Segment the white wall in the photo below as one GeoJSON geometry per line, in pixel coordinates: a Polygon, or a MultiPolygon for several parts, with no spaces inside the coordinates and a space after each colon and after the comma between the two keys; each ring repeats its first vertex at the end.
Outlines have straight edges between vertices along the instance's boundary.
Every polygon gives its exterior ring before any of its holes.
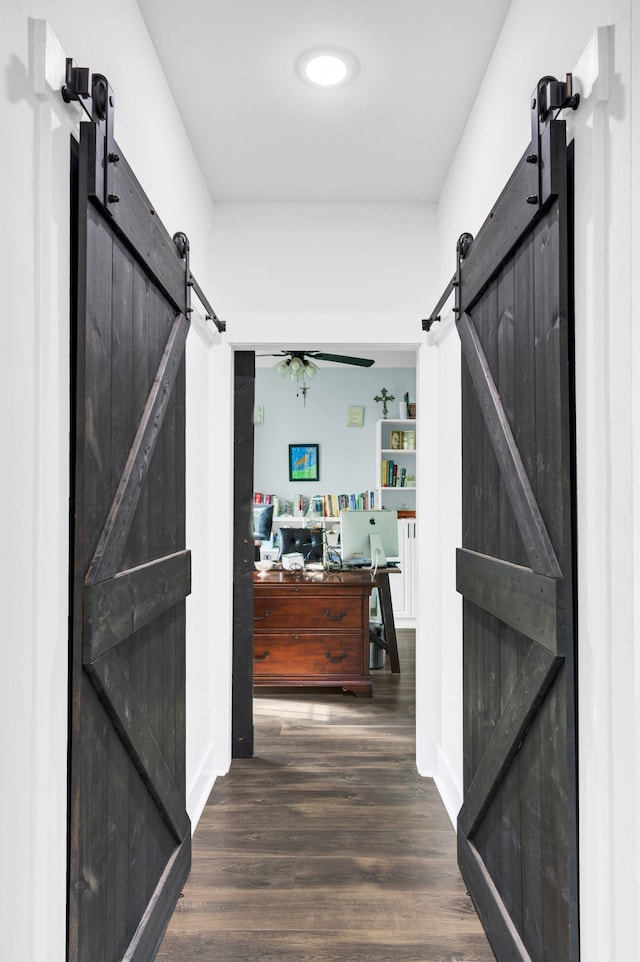
{"type": "MultiPolygon", "coordinates": [[[[92,0],[15,0],[0,7],[0,47],[4,80],[0,94],[4,230],[2,236],[4,343],[0,361],[0,405],[4,464],[0,492],[6,509],[3,530],[3,697],[0,703],[0,742],[5,782],[2,794],[3,866],[0,896],[0,957],[19,961],[57,962],[65,957],[67,789],[68,583],[69,364],[69,141],[77,116],[38,76],[42,53],[31,32],[29,17],[47,18],[65,53],[109,78],[116,96],[116,136],[171,234],[182,229],[190,236],[193,270],[207,293],[212,289],[209,265],[212,210],[204,184],[134,0],[114,0],[107,9],[92,0]]],[[[213,558],[206,528],[221,521],[208,506],[230,501],[231,352],[193,331],[188,343],[188,376],[197,387],[189,396],[188,479],[188,530],[194,552],[194,591],[187,606],[189,700],[187,720],[189,809],[195,817],[215,773],[228,767],[230,668],[230,586],[227,566],[213,558]],[[220,587],[213,623],[210,584],[215,578],[220,587]],[[196,670],[216,658],[212,678],[196,670]],[[203,453],[212,448],[221,461],[213,466],[203,453]],[[204,525],[194,523],[204,506],[204,525]]]]}
{"type": "Polygon", "coordinates": [[[377,363],[369,369],[353,367],[323,367],[310,382],[305,405],[294,383],[289,379],[280,378],[272,368],[256,368],[256,403],[264,406],[264,425],[255,428],[255,490],[272,493],[290,501],[298,492],[306,497],[323,493],[355,493],[376,488],[378,484],[376,453],[376,421],[382,417],[382,405],[372,399],[384,388],[397,399],[388,405],[389,417],[398,417],[398,405],[406,392],[415,400],[416,368],[396,368],[378,367],[377,363]],[[318,483],[297,484],[288,480],[288,444],[301,443],[319,443],[320,465],[320,479],[318,483]],[[350,405],[364,406],[364,427],[348,427],[347,410],[350,405]]]}
{"type": "MultiPolygon", "coordinates": [[[[299,337],[323,338],[327,344],[325,324],[334,315],[356,315],[359,319],[352,330],[342,330],[339,340],[376,341],[375,318],[370,337],[364,312],[386,318],[387,325],[400,315],[413,315],[412,341],[421,341],[420,322],[430,290],[430,275],[436,252],[433,244],[435,224],[435,205],[412,203],[330,203],[236,204],[220,203],[215,205],[215,228],[212,252],[212,268],[217,301],[225,315],[233,320],[229,333],[231,340],[240,333],[240,317],[251,315],[260,318],[261,336],[271,341],[282,332],[281,315],[295,313],[297,319],[290,332],[299,337]],[[269,315],[278,312],[273,320],[279,331],[272,329],[269,315]]],[[[382,343],[394,343],[393,331],[387,331],[382,343]]],[[[403,331],[397,331],[400,342],[404,340],[403,331]]]]}
{"type": "MultiPolygon", "coordinates": [[[[561,77],[575,67],[597,26],[611,24],[610,36],[594,60],[582,61],[577,72],[585,83],[581,108],[569,121],[576,146],[576,357],[578,493],[579,707],[581,934],[583,962],[640,957],[637,923],[639,851],[637,837],[638,783],[640,778],[637,710],[638,646],[634,610],[640,597],[637,581],[633,585],[634,528],[638,532],[637,508],[638,394],[633,390],[632,361],[638,359],[638,339],[634,334],[631,293],[638,290],[631,266],[630,48],[631,6],[629,0],[572,0],[532,4],[514,0],[442,193],[438,214],[439,285],[442,289],[455,268],[455,242],[462,231],[476,232],[529,141],[529,97],[538,78],[548,73],[561,77]],[[610,84],[607,92],[601,80],[592,90],[588,82],[594,69],[602,70],[610,84]],[[611,57],[610,72],[605,64],[607,51],[611,57]]],[[[419,760],[424,771],[434,771],[453,816],[460,800],[453,791],[461,779],[461,750],[459,678],[460,602],[453,589],[451,567],[460,536],[459,512],[443,510],[431,592],[442,635],[441,672],[432,685],[425,661],[418,666],[418,687],[429,699],[448,694],[423,720],[425,756],[419,760]]],[[[440,450],[440,475],[433,495],[443,507],[448,492],[459,485],[459,455],[451,448],[451,437],[459,432],[458,343],[445,324],[436,339],[439,415],[428,441],[440,450]]],[[[638,26],[634,59],[638,63],[638,26]]]]}

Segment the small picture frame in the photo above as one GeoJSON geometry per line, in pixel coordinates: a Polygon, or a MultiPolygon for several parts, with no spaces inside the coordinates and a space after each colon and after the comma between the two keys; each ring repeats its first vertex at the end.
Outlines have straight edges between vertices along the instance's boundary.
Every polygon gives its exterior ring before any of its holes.
{"type": "Polygon", "coordinates": [[[295,482],[312,481],[310,482],[319,481],[319,444],[289,444],[289,480],[295,482]]]}
{"type": "Polygon", "coordinates": [[[404,432],[400,430],[392,430],[390,433],[390,448],[394,450],[401,450],[403,447],[403,440],[404,432]]]}
{"type": "Polygon", "coordinates": [[[363,427],[364,421],[364,406],[349,406],[347,410],[347,427],[363,427]]]}

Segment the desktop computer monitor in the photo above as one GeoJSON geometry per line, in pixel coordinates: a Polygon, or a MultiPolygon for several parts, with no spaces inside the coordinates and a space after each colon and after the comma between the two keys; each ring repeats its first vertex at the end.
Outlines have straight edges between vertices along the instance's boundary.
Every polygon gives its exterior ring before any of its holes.
{"type": "Polygon", "coordinates": [[[346,564],[357,562],[369,562],[373,565],[382,566],[389,560],[398,557],[398,541],[397,510],[376,510],[374,511],[343,511],[340,515],[340,537],[342,561],[346,564]]]}

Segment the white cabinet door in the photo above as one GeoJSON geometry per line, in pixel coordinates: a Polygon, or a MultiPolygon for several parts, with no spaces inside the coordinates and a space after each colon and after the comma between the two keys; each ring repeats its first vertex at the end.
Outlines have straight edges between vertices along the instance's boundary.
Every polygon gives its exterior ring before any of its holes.
{"type": "Polygon", "coordinates": [[[399,558],[400,574],[391,574],[389,581],[391,592],[395,623],[405,622],[404,627],[410,627],[407,623],[415,620],[416,576],[416,519],[399,519],[398,524],[399,558]]]}

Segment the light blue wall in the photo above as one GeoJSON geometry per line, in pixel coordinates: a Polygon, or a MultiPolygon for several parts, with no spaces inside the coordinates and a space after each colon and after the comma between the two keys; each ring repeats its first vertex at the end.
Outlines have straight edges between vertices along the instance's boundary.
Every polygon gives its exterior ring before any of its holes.
{"type": "Polygon", "coordinates": [[[382,417],[382,405],[372,400],[384,388],[396,398],[389,406],[389,417],[398,417],[400,401],[408,391],[411,401],[415,401],[416,368],[380,368],[375,366],[367,369],[352,367],[325,367],[310,381],[305,406],[302,396],[296,397],[297,388],[294,382],[279,377],[272,368],[256,368],[256,403],[264,406],[264,425],[255,427],[255,490],[276,495],[290,501],[298,492],[307,497],[320,493],[353,493],[374,488],[377,480],[375,451],[376,421],[382,417]],[[318,443],[320,447],[320,483],[290,483],[288,479],[288,447],[289,443],[318,443]],[[352,405],[364,406],[364,427],[347,427],[347,408],[352,405]]]}

